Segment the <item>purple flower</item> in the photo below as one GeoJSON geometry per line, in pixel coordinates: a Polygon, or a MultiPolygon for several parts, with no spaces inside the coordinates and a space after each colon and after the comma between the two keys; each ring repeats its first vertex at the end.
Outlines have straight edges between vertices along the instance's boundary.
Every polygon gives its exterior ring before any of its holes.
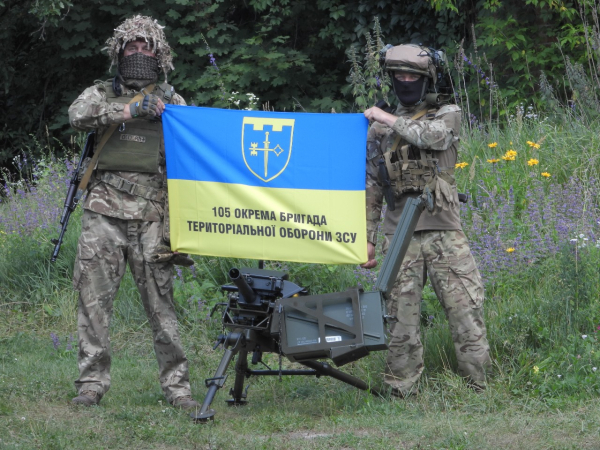
{"type": "Polygon", "coordinates": [[[59,350],[60,346],[60,341],[57,335],[53,332],[51,332],[50,335],[53,345],[54,349],[57,351],[59,350]]]}

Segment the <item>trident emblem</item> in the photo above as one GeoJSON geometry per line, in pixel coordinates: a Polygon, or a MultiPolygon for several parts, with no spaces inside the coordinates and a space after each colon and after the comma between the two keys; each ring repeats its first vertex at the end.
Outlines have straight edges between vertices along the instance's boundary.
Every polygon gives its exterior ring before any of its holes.
{"type": "Polygon", "coordinates": [[[244,117],[242,125],[242,152],[245,163],[250,172],[263,181],[268,182],[280,175],[285,169],[290,159],[295,119],[285,119],[261,117],[244,117]],[[263,152],[263,158],[258,158],[259,152],[263,152]],[[270,153],[274,154],[275,158],[269,158],[270,153]],[[263,146],[259,148],[261,137],[263,146]]]}
{"type": "Polygon", "coordinates": [[[264,177],[267,178],[268,164],[268,158],[269,152],[274,152],[277,157],[284,151],[278,143],[275,148],[271,149],[269,147],[270,142],[269,139],[269,132],[265,132],[264,148],[257,148],[258,143],[252,143],[250,148],[251,152],[251,156],[256,156],[258,155],[257,151],[264,151],[264,177]]]}

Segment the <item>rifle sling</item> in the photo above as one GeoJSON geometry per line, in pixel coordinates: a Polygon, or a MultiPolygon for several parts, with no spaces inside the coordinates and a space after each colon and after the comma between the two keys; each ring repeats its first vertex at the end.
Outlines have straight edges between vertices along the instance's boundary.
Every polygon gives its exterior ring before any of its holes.
{"type": "MultiPolygon", "coordinates": [[[[76,199],[80,199],[88,185],[100,155],[102,149],[119,125],[120,124],[112,124],[103,135],[100,141],[96,147],[92,158],[79,184],[76,195],[76,199]]],[[[131,101],[128,104],[130,105],[144,98],[146,88],[143,88],[140,93],[133,97],[131,101]]],[[[152,84],[147,87],[149,92],[153,92],[156,85],[152,84]]]]}

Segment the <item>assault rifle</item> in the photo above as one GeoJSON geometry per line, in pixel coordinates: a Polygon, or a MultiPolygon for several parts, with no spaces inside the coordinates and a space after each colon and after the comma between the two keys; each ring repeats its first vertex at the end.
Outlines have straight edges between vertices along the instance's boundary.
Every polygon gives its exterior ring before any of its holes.
{"type": "Polygon", "coordinates": [[[223,306],[222,324],[229,333],[219,335],[214,347],[224,346],[224,354],[214,376],[204,381],[208,390],[202,406],[190,415],[196,423],[204,423],[214,419],[215,410],[210,407],[216,393],[226,383],[228,366],[236,355],[235,377],[228,405],[245,405],[248,388],[244,389],[245,379],[254,376],[328,376],[380,397],[380,392],[362,380],[317,359],[330,358],[336,366],[340,366],[367,356],[370,352],[388,349],[385,324],[396,319],[386,315],[385,302],[390,293],[421,213],[425,206],[432,211],[433,203],[431,196],[410,197],[403,210],[388,252],[380,270],[374,291],[366,292],[360,287],[341,292],[319,295],[309,295],[305,289],[289,281],[287,273],[253,268],[233,268],[228,272],[233,285],[225,285],[220,288],[227,293],[227,301],[215,307],[223,306]],[[279,354],[279,369],[271,369],[262,362],[263,352],[279,354]],[[283,370],[281,363],[283,357],[303,365],[308,369],[283,370]],[[250,369],[248,362],[250,354],[252,365],[262,363],[266,370],[250,369]]]}
{"type": "Polygon", "coordinates": [[[80,176],[81,168],[86,158],[92,154],[94,145],[95,132],[90,132],[87,136],[86,141],[77,166],[75,169],[71,178],[66,198],[65,199],[63,212],[60,220],[61,230],[57,239],[50,240],[55,245],[51,257],[51,262],[55,262],[58,256],[68,224],[70,216],[77,206],[85,190],[85,187],[80,187],[80,176]]]}

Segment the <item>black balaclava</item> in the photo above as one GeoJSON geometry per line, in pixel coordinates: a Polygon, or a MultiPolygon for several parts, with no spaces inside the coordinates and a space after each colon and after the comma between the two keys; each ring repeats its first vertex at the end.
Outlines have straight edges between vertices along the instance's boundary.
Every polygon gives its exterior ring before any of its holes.
{"type": "Polygon", "coordinates": [[[118,66],[118,71],[122,78],[125,85],[138,90],[148,85],[157,81],[159,72],[159,66],[157,57],[146,55],[140,52],[136,52],[131,55],[121,57],[118,66]]]}
{"type": "Polygon", "coordinates": [[[421,75],[419,79],[415,81],[400,81],[393,76],[392,76],[394,91],[401,104],[405,106],[413,106],[419,104],[423,98],[429,84],[429,78],[421,75]]]}

